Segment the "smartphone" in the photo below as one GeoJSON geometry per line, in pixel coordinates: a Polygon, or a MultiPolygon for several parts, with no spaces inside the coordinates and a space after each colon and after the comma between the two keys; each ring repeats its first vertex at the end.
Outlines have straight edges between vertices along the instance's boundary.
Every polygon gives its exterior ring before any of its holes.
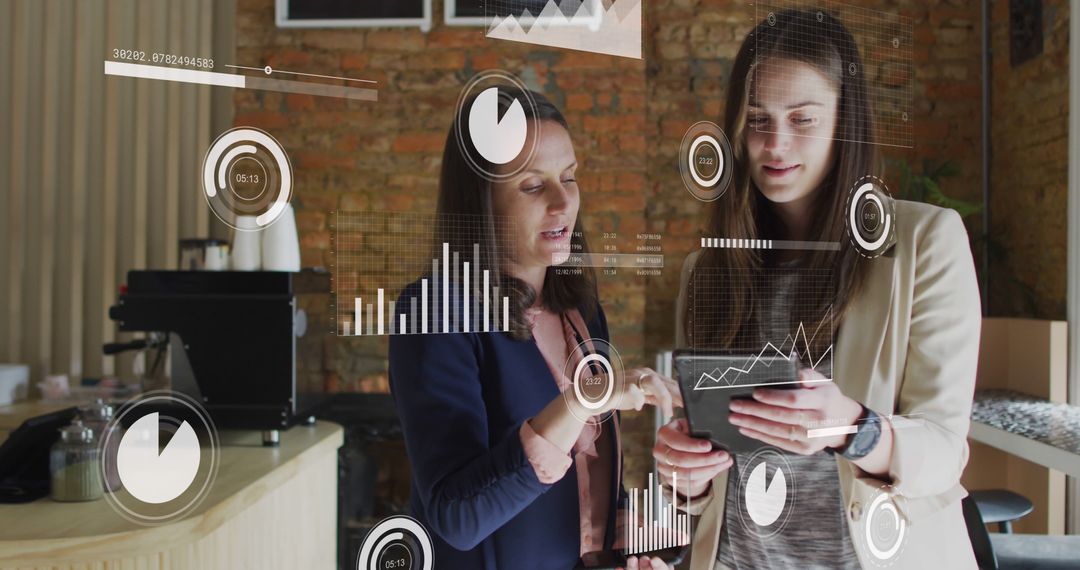
{"type": "MultiPolygon", "coordinates": [[[[615,570],[621,568],[626,568],[626,557],[623,553],[616,551],[603,551],[593,565],[587,566],[580,560],[574,570],[615,570]]],[[[689,544],[688,545],[641,553],[634,556],[658,557],[666,563],[672,565],[677,565],[682,563],[690,548],[689,544]]]]}

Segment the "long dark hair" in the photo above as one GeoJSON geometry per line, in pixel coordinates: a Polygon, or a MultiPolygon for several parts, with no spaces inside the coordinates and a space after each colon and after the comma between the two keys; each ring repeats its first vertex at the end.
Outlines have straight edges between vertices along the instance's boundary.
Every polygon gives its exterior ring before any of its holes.
{"type": "MultiPolygon", "coordinates": [[[[506,243],[498,239],[500,228],[507,226],[504,221],[495,219],[492,204],[493,183],[473,169],[465,153],[483,169],[491,171],[495,165],[484,161],[471,145],[468,121],[457,121],[460,116],[469,116],[467,111],[475,101],[475,96],[465,102],[465,112],[457,114],[447,138],[442,161],[437,208],[440,217],[465,215],[476,220],[485,227],[478,233],[481,266],[492,268],[493,281],[499,284],[502,291],[512,292],[509,313],[510,335],[517,340],[531,339],[531,329],[524,312],[537,301],[537,292],[530,286],[502,270],[505,260],[514,252],[504,251],[506,243]],[[463,149],[460,140],[470,147],[463,149]]],[[[591,268],[577,267],[558,270],[548,266],[540,298],[545,308],[557,313],[579,308],[587,321],[594,314],[597,302],[595,273],[591,268]]],[[[530,91],[528,95],[536,105],[523,105],[530,124],[534,121],[552,121],[569,131],[568,122],[556,106],[540,93],[530,91]]],[[[454,249],[464,251],[474,243],[450,227],[439,227],[440,243],[447,242],[454,249]]],[[[586,234],[579,212],[570,243],[572,253],[588,252],[586,234]]],[[[525,100],[524,93],[513,87],[500,87],[499,116],[503,116],[512,100],[525,100]]]]}
{"type": "MultiPolygon", "coordinates": [[[[756,239],[780,239],[783,229],[770,204],[752,180],[747,145],[747,110],[757,67],[773,58],[793,60],[809,64],[839,88],[838,119],[834,136],[834,161],[818,189],[812,211],[811,240],[840,242],[840,251],[816,251],[801,260],[800,268],[832,273],[833,291],[816,299],[800,299],[796,311],[806,312],[796,317],[804,321],[819,321],[831,304],[831,328],[837,330],[844,313],[864,283],[867,264],[847,238],[844,220],[845,205],[850,188],[860,177],[879,174],[879,161],[874,141],[872,109],[856,42],[847,29],[830,13],[804,10],[784,10],[759,23],[743,42],[734,62],[727,99],[724,126],[734,144],[733,182],[724,196],[711,204],[709,230],[714,236],[756,239]]],[[[740,343],[754,314],[754,286],[763,269],[772,263],[768,250],[738,249],[704,249],[694,268],[710,268],[726,282],[722,298],[686,307],[698,313],[685,319],[685,335],[692,347],[728,348],[740,343]]]]}

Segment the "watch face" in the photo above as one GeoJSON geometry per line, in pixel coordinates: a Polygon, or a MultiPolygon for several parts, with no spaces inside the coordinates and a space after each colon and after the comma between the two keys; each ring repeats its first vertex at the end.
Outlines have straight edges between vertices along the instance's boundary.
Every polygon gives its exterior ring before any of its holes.
{"type": "Polygon", "coordinates": [[[881,429],[880,424],[881,418],[871,410],[867,409],[865,416],[859,420],[857,431],[852,437],[842,454],[842,456],[848,459],[858,459],[866,456],[875,448],[880,438],[881,429]]]}

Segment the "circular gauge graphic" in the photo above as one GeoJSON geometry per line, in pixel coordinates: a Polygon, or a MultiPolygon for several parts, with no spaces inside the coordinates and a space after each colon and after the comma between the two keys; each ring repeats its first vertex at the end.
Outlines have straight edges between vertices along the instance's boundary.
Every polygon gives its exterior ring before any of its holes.
{"type": "MultiPolygon", "coordinates": [[[[588,412],[596,412],[608,406],[613,398],[622,393],[622,384],[625,380],[623,364],[620,355],[608,341],[594,338],[580,342],[571,353],[564,366],[564,376],[572,382],[570,389],[563,390],[564,397],[568,399],[573,398],[588,414],[577,418],[584,422],[596,422],[605,420],[610,414],[600,418],[588,412]]],[[[577,408],[570,406],[571,410],[578,414],[577,408]]]]}
{"type": "Polygon", "coordinates": [[[357,570],[430,570],[434,567],[433,548],[430,536],[421,524],[413,518],[405,516],[393,516],[381,521],[367,533],[361,546],[357,561],[357,570]]]}
{"type": "Polygon", "coordinates": [[[714,201],[722,196],[730,183],[733,160],[731,145],[723,131],[716,124],[703,120],[691,126],[683,137],[679,153],[679,164],[681,176],[686,189],[697,199],[706,202],[714,201]]]}
{"type": "Polygon", "coordinates": [[[508,72],[491,70],[476,75],[465,85],[458,99],[454,129],[459,148],[464,152],[466,161],[474,171],[489,181],[505,180],[518,174],[528,166],[536,150],[537,137],[529,138],[528,132],[536,132],[539,124],[535,99],[523,82],[508,72]]]}
{"type": "Polygon", "coordinates": [[[264,131],[249,127],[237,127],[222,133],[213,143],[204,158],[202,183],[206,200],[211,209],[220,220],[234,229],[245,231],[261,230],[276,221],[285,210],[291,198],[293,182],[291,165],[288,156],[277,140],[264,131]]]}
{"type": "Polygon", "coordinates": [[[897,560],[904,546],[907,533],[907,522],[897,509],[887,488],[883,487],[875,492],[866,509],[864,516],[859,519],[859,528],[856,534],[869,556],[865,557],[874,565],[880,567],[887,567],[897,560]]]}
{"type": "Polygon", "coordinates": [[[878,177],[866,176],[857,181],[850,192],[846,206],[845,220],[847,231],[852,243],[861,254],[869,258],[879,257],[895,243],[895,215],[894,204],[884,183],[878,177]]]}
{"type": "Polygon", "coordinates": [[[795,503],[795,475],[790,464],[782,451],[771,447],[765,447],[756,451],[747,458],[744,464],[738,466],[739,480],[737,499],[739,520],[748,531],[763,539],[773,537],[781,532],[789,519],[795,503]]]}
{"type": "Polygon", "coordinates": [[[130,521],[149,526],[164,524],[183,517],[190,513],[205,499],[216,477],[220,462],[218,433],[211,417],[198,401],[182,393],[167,391],[149,391],[122,405],[119,412],[106,428],[100,446],[100,464],[105,473],[116,473],[119,482],[104,494],[108,503],[118,514],[130,521]]]}

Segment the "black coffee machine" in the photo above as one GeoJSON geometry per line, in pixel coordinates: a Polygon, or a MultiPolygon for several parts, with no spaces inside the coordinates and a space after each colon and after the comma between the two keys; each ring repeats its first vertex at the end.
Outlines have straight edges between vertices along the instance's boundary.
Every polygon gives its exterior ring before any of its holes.
{"type": "MultiPolygon", "coordinates": [[[[326,397],[321,382],[316,386],[297,384],[297,339],[309,333],[302,297],[316,294],[324,304],[330,292],[330,277],[326,271],[307,270],[297,273],[265,271],[129,271],[126,288],[108,313],[122,331],[143,331],[169,348],[171,389],[193,397],[207,409],[218,429],[262,430],[264,444],[276,445],[280,430],[311,420],[326,397]]],[[[106,354],[145,346],[154,340],[142,340],[131,343],[106,345],[106,354]]]]}

